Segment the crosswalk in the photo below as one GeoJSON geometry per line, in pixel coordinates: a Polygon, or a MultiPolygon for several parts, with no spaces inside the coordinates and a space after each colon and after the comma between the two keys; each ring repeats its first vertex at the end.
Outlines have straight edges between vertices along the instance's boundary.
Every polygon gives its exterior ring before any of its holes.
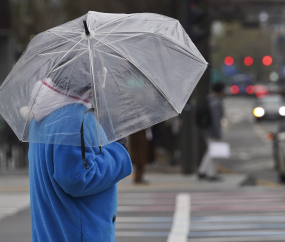
{"type": "MultiPolygon", "coordinates": [[[[181,193],[173,192],[120,192],[118,196],[118,214],[116,224],[116,232],[117,242],[144,242],[148,241],[157,242],[238,242],[246,241],[248,242],[255,241],[285,241],[285,193],[281,190],[270,191],[239,189],[240,190],[229,192],[186,192],[181,193]]],[[[0,196],[0,220],[21,210],[29,206],[29,193],[2,193],[0,196]]]]}
{"type": "Polygon", "coordinates": [[[206,242],[257,241],[285,241],[285,194],[280,192],[250,192],[243,191],[239,192],[219,192],[197,193],[119,193],[118,217],[116,227],[117,242],[136,241],[162,241],[189,242],[202,241],[206,242]]]}

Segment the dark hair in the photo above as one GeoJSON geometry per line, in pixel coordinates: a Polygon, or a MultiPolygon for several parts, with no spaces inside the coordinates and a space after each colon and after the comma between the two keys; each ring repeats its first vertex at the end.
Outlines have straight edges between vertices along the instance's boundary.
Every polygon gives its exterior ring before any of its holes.
{"type": "Polygon", "coordinates": [[[225,87],[224,83],[220,82],[218,82],[214,83],[211,87],[211,89],[215,92],[219,93],[223,91],[225,88],[225,87]]]}

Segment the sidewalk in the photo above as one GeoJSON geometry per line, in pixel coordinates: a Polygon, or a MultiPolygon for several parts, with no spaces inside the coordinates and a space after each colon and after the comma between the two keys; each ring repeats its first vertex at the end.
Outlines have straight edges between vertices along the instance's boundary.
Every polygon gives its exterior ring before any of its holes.
{"type": "MultiPolygon", "coordinates": [[[[226,190],[238,187],[245,182],[248,178],[246,174],[222,174],[222,181],[215,181],[199,180],[196,175],[184,175],[177,173],[157,173],[149,172],[145,174],[145,179],[150,183],[146,185],[137,185],[133,183],[133,174],[118,183],[118,191],[150,191],[181,190],[189,191],[212,190],[212,189],[219,190],[226,190]]],[[[29,178],[27,169],[22,171],[14,171],[0,172],[0,193],[6,193],[29,192],[29,178]]]]}
{"type": "Polygon", "coordinates": [[[11,192],[29,192],[29,180],[28,169],[24,169],[26,170],[10,171],[0,171],[0,193],[11,192]]]}

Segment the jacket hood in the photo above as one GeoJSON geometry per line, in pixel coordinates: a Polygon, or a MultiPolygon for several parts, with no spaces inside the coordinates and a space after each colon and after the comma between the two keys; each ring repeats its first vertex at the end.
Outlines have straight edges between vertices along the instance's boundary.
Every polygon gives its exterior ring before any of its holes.
{"type": "Polygon", "coordinates": [[[39,121],[53,112],[58,109],[64,106],[75,103],[79,103],[85,105],[88,109],[92,106],[88,97],[91,91],[91,90],[86,91],[82,96],[76,95],[78,94],[70,93],[66,94],[66,92],[55,85],[49,77],[41,81],[37,81],[33,89],[29,104],[28,106],[25,106],[20,109],[20,113],[25,120],[35,119],[35,121],[39,121]]]}

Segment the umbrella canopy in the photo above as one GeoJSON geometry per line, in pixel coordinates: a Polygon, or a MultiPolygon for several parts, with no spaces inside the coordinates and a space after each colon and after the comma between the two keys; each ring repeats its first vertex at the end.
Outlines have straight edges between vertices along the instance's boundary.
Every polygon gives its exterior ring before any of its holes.
{"type": "MultiPolygon", "coordinates": [[[[39,34],[32,39],[26,50],[3,83],[0,89],[0,113],[10,126],[20,140],[39,143],[50,142],[71,145],[80,145],[80,139],[65,138],[47,139],[40,129],[36,135],[29,135],[29,127],[32,122],[41,122],[57,110],[64,107],[64,112],[58,112],[58,116],[52,119],[48,125],[68,125],[71,117],[68,113],[69,104],[77,103],[85,106],[86,110],[92,107],[92,111],[95,117],[94,128],[97,132],[97,136],[89,145],[94,147],[102,146],[175,116],[181,113],[189,97],[208,65],[177,20],[161,15],[148,13],[128,14],[113,14],[94,12],[90,11],[84,16],[39,34]],[[88,23],[85,29],[84,20],[88,23]]],[[[69,134],[58,132],[51,134],[56,137],[74,135],[80,135],[80,126],[69,134]]],[[[77,114],[80,119],[84,119],[84,111],[77,114]]]]}

